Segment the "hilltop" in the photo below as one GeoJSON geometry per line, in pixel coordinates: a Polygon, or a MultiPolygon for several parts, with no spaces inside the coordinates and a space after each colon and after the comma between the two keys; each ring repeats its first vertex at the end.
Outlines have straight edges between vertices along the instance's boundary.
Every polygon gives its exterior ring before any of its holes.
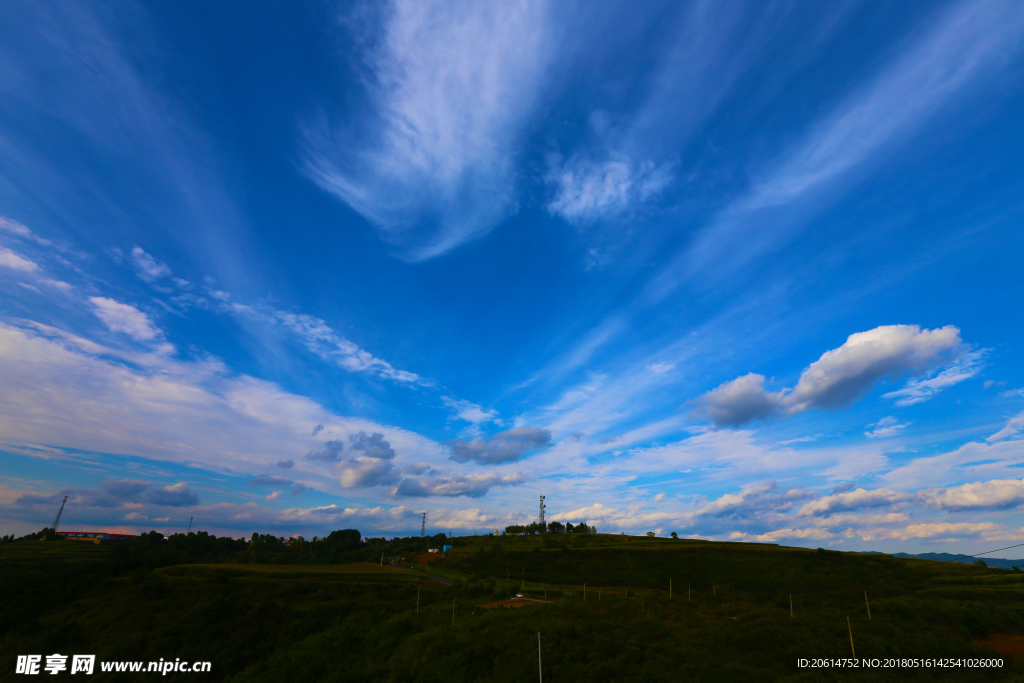
{"type": "MultiPolygon", "coordinates": [[[[1008,652],[1008,637],[1024,635],[1024,573],[954,563],[756,544],[642,538],[599,534],[459,537],[445,555],[425,553],[428,539],[362,539],[331,564],[288,563],[289,555],[324,551],[292,545],[271,550],[226,550],[220,559],[192,559],[186,550],[176,557],[154,555],[142,544],[101,546],[56,540],[0,544],[0,580],[6,589],[0,646],[8,654],[0,679],[12,679],[14,653],[96,653],[98,660],[153,660],[170,657],[213,662],[205,681],[532,681],[537,675],[537,635],[540,631],[545,681],[831,680],[835,677],[795,666],[798,658],[851,657],[849,629],[859,657],[999,657],[994,646],[1008,652]],[[483,609],[519,593],[540,600],[515,609],[483,609]],[[413,572],[421,571],[452,581],[448,586],[413,572]]],[[[1007,657],[1002,669],[869,671],[854,674],[863,680],[1019,680],[1022,668],[1007,657]]]]}

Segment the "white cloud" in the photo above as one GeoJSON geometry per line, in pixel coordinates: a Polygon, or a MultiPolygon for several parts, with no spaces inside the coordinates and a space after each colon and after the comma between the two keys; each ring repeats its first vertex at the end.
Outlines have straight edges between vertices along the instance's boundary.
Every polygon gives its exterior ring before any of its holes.
{"type": "MultiPolygon", "coordinates": [[[[414,462],[426,461],[439,465],[447,462],[448,449],[416,434],[363,419],[339,417],[312,400],[283,391],[278,385],[248,376],[231,374],[218,360],[182,361],[163,355],[130,352],[97,344],[38,325],[19,327],[0,322],[0,376],[4,377],[4,391],[0,393],[0,432],[5,448],[42,443],[57,449],[126,454],[248,474],[263,470],[269,462],[286,462],[323,444],[310,435],[315,424],[325,424],[325,432],[343,437],[382,433],[392,449],[414,462]]],[[[299,460],[288,470],[290,478],[329,492],[341,491],[335,475],[324,473],[322,466],[299,460]]],[[[51,457],[75,457],[62,451],[51,457]]]]}
{"type": "Polygon", "coordinates": [[[6,232],[14,235],[18,238],[34,242],[42,246],[51,247],[56,246],[52,241],[41,237],[37,235],[26,226],[15,220],[6,217],[0,216],[0,231],[6,232]]]}
{"type": "Polygon", "coordinates": [[[916,539],[929,539],[939,536],[947,537],[954,540],[967,536],[974,536],[988,532],[998,531],[1001,527],[994,523],[925,523],[910,525],[904,528],[877,533],[870,536],[864,540],[873,540],[874,538],[899,540],[904,541],[916,539]]]}
{"type": "Polygon", "coordinates": [[[896,405],[901,407],[911,405],[929,400],[940,391],[977,375],[983,368],[981,361],[984,355],[984,351],[976,351],[963,354],[953,365],[930,377],[919,379],[911,379],[904,388],[884,394],[884,398],[897,398],[896,405]]]}
{"type": "Polygon", "coordinates": [[[4,247],[0,246],[0,266],[23,272],[30,273],[38,270],[38,265],[34,262],[4,247]]]}
{"type": "Polygon", "coordinates": [[[365,488],[395,483],[400,478],[395,469],[394,464],[390,461],[364,456],[359,456],[343,463],[339,481],[343,488],[365,488]]]}
{"type": "Polygon", "coordinates": [[[446,396],[442,396],[441,399],[444,405],[452,411],[453,417],[470,423],[476,425],[488,422],[499,422],[497,411],[484,409],[480,406],[469,401],[446,396]]]}
{"type": "Polygon", "coordinates": [[[1024,504],[1024,480],[1008,479],[969,483],[957,487],[929,489],[918,493],[918,498],[922,504],[951,511],[978,510],[992,510],[1014,508],[1024,504]]]}
{"type": "Polygon", "coordinates": [[[238,315],[256,319],[262,322],[274,323],[295,334],[309,350],[323,359],[351,372],[365,372],[398,382],[409,383],[428,384],[426,380],[414,373],[394,368],[390,363],[361,348],[356,344],[337,334],[324,320],[308,315],[236,304],[229,304],[229,310],[238,315]]]}
{"type": "Polygon", "coordinates": [[[307,171],[318,186],[342,199],[376,226],[387,241],[401,248],[409,260],[428,260],[489,231],[516,207],[514,164],[517,143],[537,100],[552,54],[547,4],[530,1],[495,3],[413,1],[399,0],[388,8],[383,34],[367,59],[375,73],[367,80],[376,119],[358,136],[347,114],[346,133],[328,123],[307,129],[307,171]]]}
{"type": "Polygon", "coordinates": [[[160,332],[145,313],[132,306],[104,297],[90,297],[89,301],[93,304],[95,315],[113,332],[124,333],[138,341],[151,341],[160,336],[160,332]]]}
{"type": "Polygon", "coordinates": [[[907,493],[882,489],[868,491],[862,488],[851,491],[829,495],[808,503],[801,507],[798,514],[808,516],[830,515],[835,512],[894,505],[909,500],[912,496],[907,493]]]}
{"type": "Polygon", "coordinates": [[[551,169],[546,177],[547,182],[555,188],[553,197],[547,205],[548,211],[572,222],[589,222],[604,218],[611,218],[651,199],[667,186],[672,180],[671,168],[669,164],[657,165],[650,161],[637,163],[621,155],[600,163],[577,157],[551,169]]]}
{"type": "MultiPolygon", "coordinates": [[[[958,329],[952,325],[928,331],[914,325],[892,325],[850,335],[843,345],[824,354],[804,371],[794,389],[771,393],[764,391],[764,376],[752,373],[723,384],[701,397],[701,410],[718,426],[736,426],[775,415],[793,415],[809,409],[836,409],[850,404],[863,396],[881,379],[925,372],[955,359],[962,346],[958,329]]],[[[920,391],[937,391],[940,387],[936,385],[920,391]]]]}
{"type": "Polygon", "coordinates": [[[155,260],[152,256],[145,252],[142,248],[135,246],[132,250],[131,254],[134,266],[141,279],[151,282],[171,275],[171,269],[164,264],[155,260]]]}
{"type": "Polygon", "coordinates": [[[1024,428],[1024,411],[1016,416],[1008,420],[1007,424],[1001,429],[987,438],[986,441],[992,443],[1006,439],[1016,435],[1024,428]]]}
{"type": "Polygon", "coordinates": [[[730,427],[739,426],[757,419],[764,419],[780,411],[785,404],[786,398],[784,392],[768,393],[764,389],[765,376],[758,374],[750,373],[741,377],[722,384],[701,397],[701,410],[715,425],[730,427]]]}
{"type": "Polygon", "coordinates": [[[413,497],[444,496],[451,497],[464,496],[477,498],[486,494],[490,488],[497,486],[512,486],[522,483],[525,479],[525,475],[521,471],[505,475],[495,473],[430,477],[432,478],[408,478],[401,481],[395,491],[396,496],[413,497]]]}
{"type": "Polygon", "coordinates": [[[952,101],[969,95],[971,88],[1006,65],[1021,46],[1020,37],[1024,24],[1024,12],[1015,0],[983,0],[952,3],[891,63],[811,128],[809,133],[788,151],[746,193],[718,214],[694,241],[658,274],[649,285],[648,297],[661,300],[687,279],[711,286],[771,252],[782,248],[816,211],[841,194],[869,168],[914,137],[928,121],[952,101]]]}
{"type": "Polygon", "coordinates": [[[881,479],[890,487],[905,489],[946,485],[980,477],[1007,478],[1019,474],[1020,470],[1014,468],[1024,465],[1024,440],[1005,440],[988,443],[972,441],[964,444],[952,451],[933,456],[916,458],[882,475],[881,479]]]}
{"type": "Polygon", "coordinates": [[[527,453],[541,449],[550,443],[552,436],[549,430],[533,426],[523,426],[500,432],[489,439],[478,437],[471,440],[450,440],[445,443],[452,451],[451,459],[460,462],[467,462],[471,460],[486,464],[498,464],[514,462],[524,457],[527,453]]]}
{"type": "Polygon", "coordinates": [[[872,439],[883,438],[887,438],[898,435],[911,423],[900,423],[894,416],[888,416],[868,426],[869,431],[865,431],[865,436],[872,439]]]}
{"type": "Polygon", "coordinates": [[[662,362],[660,363],[655,363],[647,366],[647,369],[657,374],[664,374],[676,368],[675,364],[662,362]]]}

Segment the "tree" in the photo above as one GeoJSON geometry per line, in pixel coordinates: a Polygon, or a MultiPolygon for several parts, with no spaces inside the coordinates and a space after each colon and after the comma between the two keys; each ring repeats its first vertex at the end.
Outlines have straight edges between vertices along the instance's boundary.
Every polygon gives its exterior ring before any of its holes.
{"type": "Polygon", "coordinates": [[[656,533],[648,531],[646,535],[651,538],[655,537],[655,534],[656,533]]]}
{"type": "Polygon", "coordinates": [[[565,529],[562,523],[555,521],[548,523],[548,533],[563,533],[565,529]]]}
{"type": "Polygon", "coordinates": [[[674,539],[678,539],[678,535],[677,532],[673,532],[675,531],[671,532],[671,537],[674,539]]]}

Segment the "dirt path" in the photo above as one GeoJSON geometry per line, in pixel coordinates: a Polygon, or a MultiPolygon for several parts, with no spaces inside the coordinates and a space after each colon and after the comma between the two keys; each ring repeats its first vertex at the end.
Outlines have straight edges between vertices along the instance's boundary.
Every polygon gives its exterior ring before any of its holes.
{"type": "Polygon", "coordinates": [[[395,562],[400,558],[396,557],[389,557],[389,564],[395,567],[400,568],[413,573],[421,575],[446,585],[451,585],[451,581],[443,578],[408,568],[409,567],[403,567],[395,562]]]}
{"type": "Polygon", "coordinates": [[[479,606],[485,609],[494,609],[508,607],[519,609],[528,604],[548,604],[551,602],[545,600],[526,598],[512,598],[512,599],[486,604],[479,606]]]}

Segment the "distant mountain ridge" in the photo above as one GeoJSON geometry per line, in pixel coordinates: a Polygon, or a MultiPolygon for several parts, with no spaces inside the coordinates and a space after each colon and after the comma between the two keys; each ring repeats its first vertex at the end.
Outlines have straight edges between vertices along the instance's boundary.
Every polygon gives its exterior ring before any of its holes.
{"type": "Polygon", "coordinates": [[[988,567],[1005,568],[1011,568],[1015,566],[1024,567],[1024,559],[1005,559],[981,557],[963,557],[958,555],[947,553],[929,553],[919,554],[897,553],[881,553],[877,551],[863,551],[863,554],[890,554],[895,557],[932,560],[937,561],[944,561],[948,562],[953,561],[967,564],[971,564],[979,559],[983,560],[988,567]]]}

